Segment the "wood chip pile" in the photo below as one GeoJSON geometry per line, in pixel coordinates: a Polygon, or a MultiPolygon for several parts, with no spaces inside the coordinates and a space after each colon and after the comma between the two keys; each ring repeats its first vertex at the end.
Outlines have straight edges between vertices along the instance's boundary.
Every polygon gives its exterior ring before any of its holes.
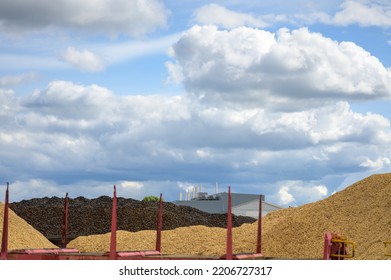
{"type": "MultiPolygon", "coordinates": [[[[24,220],[18,216],[11,210],[9,208],[9,225],[8,248],[9,250],[20,249],[46,248],[54,248],[58,247],[53,244],[42,234],[35,229],[24,220]]],[[[0,236],[2,236],[3,224],[4,208],[4,204],[0,202],[0,236]]]]}
{"type": "Polygon", "coordinates": [[[324,233],[328,231],[336,232],[356,243],[356,259],[391,259],[383,254],[384,245],[382,241],[391,241],[391,173],[373,175],[350,186],[321,201],[294,208],[285,209],[270,214],[265,220],[264,241],[265,253],[271,256],[298,258],[322,258],[323,242],[324,233]]]}
{"type": "MultiPolygon", "coordinates": [[[[263,220],[263,252],[265,256],[270,257],[294,259],[321,259],[323,255],[323,240],[325,232],[329,231],[338,233],[356,243],[356,259],[374,260],[379,259],[391,259],[383,254],[383,241],[391,241],[391,174],[378,174],[366,178],[323,200],[298,207],[285,209],[270,213],[263,220]]],[[[225,251],[226,230],[222,228],[199,226],[192,226],[164,231],[162,238],[162,253],[167,254],[217,256],[223,255],[225,251]]],[[[155,245],[155,230],[134,232],[121,231],[118,235],[118,250],[153,250],[155,245]]],[[[234,253],[255,253],[257,222],[242,225],[233,230],[234,253]]],[[[69,242],[68,247],[77,248],[82,251],[108,251],[109,234],[81,237],[69,242]]]]}

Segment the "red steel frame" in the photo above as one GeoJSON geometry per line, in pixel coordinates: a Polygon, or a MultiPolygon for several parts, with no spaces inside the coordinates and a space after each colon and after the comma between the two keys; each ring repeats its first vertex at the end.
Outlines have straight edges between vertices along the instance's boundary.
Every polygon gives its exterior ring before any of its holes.
{"type": "Polygon", "coordinates": [[[64,248],[66,248],[67,240],[68,220],[68,207],[69,203],[68,194],[67,192],[66,195],[64,204],[63,219],[63,224],[61,229],[62,231],[61,247],[64,248]]]}
{"type": "Polygon", "coordinates": [[[261,227],[262,221],[262,196],[260,194],[257,244],[256,245],[256,253],[252,254],[233,254],[232,221],[232,208],[231,187],[228,188],[227,230],[226,249],[226,254],[220,258],[216,257],[190,256],[179,256],[161,255],[161,249],[162,217],[163,206],[162,199],[162,194],[160,194],[156,237],[156,245],[155,250],[135,251],[116,251],[116,244],[117,218],[117,202],[116,187],[114,184],[114,190],[112,208],[112,222],[111,227],[110,252],[102,254],[96,253],[81,253],[76,249],[66,248],[68,223],[68,192],[65,198],[62,231],[62,248],[50,249],[36,249],[14,250],[8,252],[8,219],[9,185],[7,182],[4,211],[2,245],[0,259],[4,260],[8,259],[31,260],[109,260],[124,259],[128,260],[137,259],[148,259],[152,260],[161,259],[222,259],[230,260],[251,259],[264,259],[261,249],[262,235],[261,227]]]}
{"type": "Polygon", "coordinates": [[[116,191],[116,187],[114,184],[114,190],[112,206],[112,216],[111,235],[110,248],[109,259],[114,260],[116,257],[116,251],[117,253],[116,246],[116,240],[117,220],[117,202],[116,191]]]}
{"type": "Polygon", "coordinates": [[[4,213],[3,222],[2,241],[0,259],[3,260],[7,259],[8,257],[8,220],[9,212],[8,214],[9,208],[8,210],[9,194],[9,183],[7,182],[6,192],[5,196],[5,200],[4,213]]]}

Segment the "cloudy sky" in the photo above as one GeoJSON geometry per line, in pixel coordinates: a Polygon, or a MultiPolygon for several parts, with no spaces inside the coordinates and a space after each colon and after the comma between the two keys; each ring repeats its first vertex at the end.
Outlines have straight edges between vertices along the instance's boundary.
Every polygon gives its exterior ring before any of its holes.
{"type": "Polygon", "coordinates": [[[117,185],[118,196],[140,199],[147,195],[163,195],[167,201],[175,200],[192,187],[202,185],[204,191],[214,193],[216,181],[221,192],[231,186],[233,192],[265,194],[267,201],[284,206],[294,206],[322,199],[371,174],[389,172],[391,163],[391,54],[391,4],[389,0],[339,0],[321,1],[309,0],[219,1],[97,0],[85,1],[7,0],[0,3],[0,191],[4,191],[6,182],[10,182],[12,201],[47,196],[94,197],[112,194],[112,186],[117,185]]]}

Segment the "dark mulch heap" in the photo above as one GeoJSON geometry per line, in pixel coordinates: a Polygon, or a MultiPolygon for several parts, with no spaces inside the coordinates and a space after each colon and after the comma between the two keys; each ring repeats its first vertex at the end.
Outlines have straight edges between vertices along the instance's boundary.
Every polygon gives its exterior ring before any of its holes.
{"type": "MultiPolygon", "coordinates": [[[[94,199],[88,199],[83,197],[79,197],[69,200],[68,241],[80,236],[106,233],[111,231],[112,198],[107,196],[102,196],[94,199]]],[[[10,203],[9,206],[13,211],[58,246],[61,239],[61,228],[63,221],[64,198],[53,197],[51,198],[45,197],[10,203]]],[[[119,197],[117,201],[117,229],[135,232],[142,230],[156,230],[157,224],[158,202],[147,202],[126,198],[119,197]]],[[[194,225],[204,225],[210,227],[226,227],[226,214],[210,214],[188,206],[180,206],[167,202],[163,202],[163,230],[172,229],[194,225]]],[[[239,226],[245,223],[254,223],[256,219],[249,217],[237,216],[233,215],[233,227],[239,226]]]]}

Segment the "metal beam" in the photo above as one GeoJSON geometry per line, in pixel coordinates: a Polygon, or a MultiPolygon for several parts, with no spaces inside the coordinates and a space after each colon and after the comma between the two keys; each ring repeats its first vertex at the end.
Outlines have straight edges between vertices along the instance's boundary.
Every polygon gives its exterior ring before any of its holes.
{"type": "Polygon", "coordinates": [[[8,259],[8,230],[9,222],[8,224],[9,211],[8,207],[9,199],[9,184],[7,181],[7,184],[5,198],[4,213],[3,222],[2,241],[0,258],[1,260],[5,260],[8,259]]]}

